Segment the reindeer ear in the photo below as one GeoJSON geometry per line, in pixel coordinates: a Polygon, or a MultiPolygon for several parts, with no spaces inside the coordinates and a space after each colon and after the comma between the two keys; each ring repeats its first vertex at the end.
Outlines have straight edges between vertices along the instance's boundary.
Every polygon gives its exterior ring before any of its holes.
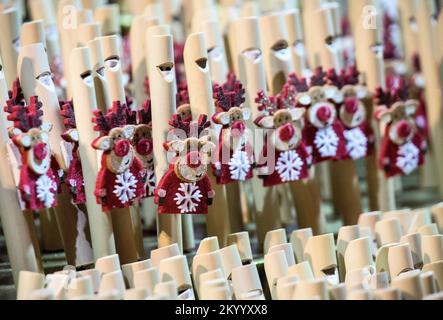
{"type": "Polygon", "coordinates": [[[364,86],[358,85],[360,86],[355,86],[355,90],[356,92],[357,98],[361,100],[364,99],[368,97],[369,93],[368,89],[364,86]]]}
{"type": "Polygon", "coordinates": [[[8,129],[8,134],[11,139],[18,136],[23,133],[19,128],[12,127],[8,129]]]}
{"type": "Polygon", "coordinates": [[[44,123],[40,126],[40,130],[41,130],[48,133],[51,132],[51,131],[53,127],[53,125],[49,123],[44,123]]]}
{"type": "Polygon", "coordinates": [[[265,116],[256,120],[256,125],[262,128],[266,129],[270,129],[274,128],[274,120],[273,116],[265,116]]]}
{"type": "Polygon", "coordinates": [[[302,93],[298,95],[297,99],[298,103],[304,106],[309,106],[312,102],[312,100],[309,94],[307,93],[302,93]]]}
{"type": "Polygon", "coordinates": [[[71,129],[66,132],[66,134],[70,141],[75,142],[79,142],[79,133],[77,129],[71,129]]]}
{"type": "Polygon", "coordinates": [[[97,139],[93,141],[92,145],[94,149],[104,151],[109,151],[111,148],[111,138],[108,136],[104,136],[106,137],[97,138],[97,139]]]}
{"type": "Polygon", "coordinates": [[[32,139],[31,136],[25,133],[24,133],[22,134],[21,134],[15,138],[15,142],[20,146],[24,148],[30,148],[32,143],[32,139]]]}
{"type": "Polygon", "coordinates": [[[135,133],[136,127],[132,125],[128,125],[124,127],[123,130],[124,137],[129,140],[131,140],[133,137],[135,133]]]}
{"type": "Polygon", "coordinates": [[[337,90],[336,93],[332,99],[335,103],[339,104],[343,103],[344,99],[344,95],[343,91],[339,90],[337,90]]]}
{"type": "Polygon", "coordinates": [[[212,119],[215,124],[222,125],[228,125],[230,122],[230,116],[228,112],[218,112],[220,113],[216,113],[212,118],[212,119]]]}
{"type": "Polygon", "coordinates": [[[243,120],[246,121],[248,121],[249,120],[251,116],[251,112],[249,108],[246,108],[242,109],[243,116],[243,120]]]}
{"type": "Polygon", "coordinates": [[[297,121],[301,119],[304,115],[306,111],[304,108],[292,108],[288,110],[290,112],[292,117],[292,121],[297,121]]]}
{"type": "Polygon", "coordinates": [[[392,116],[390,110],[388,110],[385,106],[381,106],[376,109],[375,114],[376,119],[385,124],[387,124],[391,122],[392,120],[392,116]]]}
{"type": "Polygon", "coordinates": [[[405,108],[406,114],[410,116],[414,116],[417,112],[418,106],[419,104],[417,100],[408,100],[405,104],[405,108]]]}
{"type": "Polygon", "coordinates": [[[164,144],[164,149],[167,151],[173,151],[177,153],[180,153],[184,151],[185,147],[185,142],[180,140],[176,140],[172,141],[166,142],[164,144]]]}
{"type": "Polygon", "coordinates": [[[323,87],[324,95],[325,93],[326,98],[330,100],[334,100],[337,94],[338,94],[338,90],[337,87],[329,85],[327,85],[323,87]]]}

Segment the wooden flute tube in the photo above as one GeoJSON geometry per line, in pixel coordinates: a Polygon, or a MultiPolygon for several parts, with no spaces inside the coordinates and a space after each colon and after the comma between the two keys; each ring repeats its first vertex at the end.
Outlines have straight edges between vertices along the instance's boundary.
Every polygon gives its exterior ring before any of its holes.
{"type": "Polygon", "coordinates": [[[79,47],[88,45],[86,44],[98,37],[102,37],[101,26],[99,23],[93,22],[87,22],[85,23],[81,23],[78,28],[77,46],[79,47]]]}
{"type": "MultiPolygon", "coordinates": [[[[111,210],[111,214],[117,253],[122,264],[133,263],[145,256],[142,233],[141,220],[140,216],[134,207],[111,210]]],[[[117,101],[126,103],[126,96],[123,83],[123,74],[121,66],[121,56],[118,39],[118,35],[112,35],[97,38],[102,48],[104,63],[104,76],[108,85],[109,100],[111,103],[108,108],[112,108],[112,104],[117,101]]]]}
{"type": "MultiPolygon", "coordinates": [[[[0,173],[0,216],[7,249],[13,275],[14,281],[17,287],[20,271],[43,272],[40,252],[32,213],[26,212],[22,212],[19,202],[16,185],[8,158],[6,145],[9,138],[7,130],[12,124],[6,119],[6,112],[0,111],[0,165],[2,169],[0,173]]],[[[6,105],[6,100],[8,99],[7,86],[4,72],[0,70],[0,102],[2,106],[6,105]]],[[[3,65],[0,57],[0,65],[3,65]]]]}
{"type": "Polygon", "coordinates": [[[295,71],[291,51],[289,47],[287,30],[284,19],[282,14],[278,13],[260,17],[260,31],[262,36],[264,60],[267,77],[267,82],[270,95],[274,95],[281,91],[287,79],[289,74],[295,71]]]}
{"type": "MultiPolygon", "coordinates": [[[[54,146],[52,150],[56,159],[60,164],[62,168],[64,164],[61,156],[60,143],[61,136],[56,136],[57,132],[62,134],[57,126],[59,123],[58,100],[52,80],[49,84],[44,83],[43,79],[48,77],[40,77],[44,74],[50,72],[47,55],[43,43],[45,43],[45,37],[41,21],[32,22],[24,24],[21,36],[21,42],[26,45],[20,48],[17,66],[18,73],[25,100],[29,103],[31,96],[38,96],[43,105],[44,114],[43,121],[49,123],[54,123],[54,129],[50,134],[50,144],[54,146]],[[55,105],[57,110],[54,112],[55,105]]],[[[55,208],[40,210],[42,249],[51,252],[62,250],[63,246],[61,235],[64,230],[58,229],[55,208]]]]}
{"type": "Polygon", "coordinates": [[[315,41],[310,41],[312,39],[314,39],[318,36],[316,34],[317,28],[314,17],[315,13],[320,7],[320,5],[326,0],[301,0],[302,8],[302,15],[304,35],[305,39],[310,39],[310,40],[305,42],[308,55],[308,59],[310,67],[317,65],[319,59],[318,54],[318,50],[316,50],[316,45],[315,41]]]}
{"type": "Polygon", "coordinates": [[[146,44],[145,33],[148,28],[152,26],[159,25],[159,17],[150,17],[146,15],[139,15],[134,17],[131,27],[130,35],[131,49],[132,76],[133,82],[133,93],[137,106],[142,106],[144,101],[148,98],[148,94],[145,89],[144,82],[147,76],[146,53],[146,44]]]}
{"type": "Polygon", "coordinates": [[[91,61],[92,65],[92,75],[95,93],[97,108],[103,112],[105,112],[109,109],[112,104],[111,98],[110,97],[108,83],[104,73],[105,65],[101,43],[99,39],[95,37],[95,39],[88,42],[87,45],[90,50],[91,61]]]}
{"type": "MultiPolygon", "coordinates": [[[[356,47],[356,57],[357,67],[366,81],[366,85],[370,92],[374,93],[377,87],[385,87],[385,76],[382,43],[383,45],[382,34],[381,15],[375,16],[368,16],[363,14],[367,8],[376,8],[376,3],[372,0],[356,0],[350,2],[350,18],[354,27],[354,35],[356,47]]],[[[379,207],[374,209],[385,211],[390,211],[396,209],[394,179],[387,179],[383,170],[378,167],[377,163],[379,148],[377,148],[377,155],[373,157],[369,157],[366,161],[375,161],[372,165],[367,165],[367,176],[377,176],[378,186],[373,188],[376,193],[379,207]],[[376,172],[373,170],[377,168],[376,172]]],[[[373,120],[376,138],[376,146],[380,146],[381,141],[384,134],[379,127],[378,123],[373,120]]]]}
{"type": "Polygon", "coordinates": [[[12,88],[13,84],[17,77],[17,63],[19,44],[19,40],[21,24],[22,19],[17,8],[11,7],[6,7],[2,4],[0,4],[0,28],[2,32],[0,36],[0,50],[4,64],[3,65],[7,88],[12,88]]]}
{"type": "MultiPolygon", "coordinates": [[[[19,77],[25,98],[28,102],[32,96],[38,96],[43,106],[43,121],[52,124],[52,130],[49,135],[51,148],[53,154],[63,171],[67,170],[62,153],[62,140],[61,136],[64,130],[59,111],[60,109],[56,89],[51,79],[44,75],[51,72],[48,62],[48,57],[43,46],[45,35],[42,31],[42,25],[40,21],[24,24],[22,31],[22,41],[25,46],[21,48],[18,60],[18,69],[19,77]],[[34,77],[29,76],[30,69],[34,71],[34,77]]],[[[52,210],[46,210],[49,214],[41,213],[42,227],[46,227],[46,223],[49,223],[48,228],[42,235],[51,248],[56,248],[55,244],[50,244],[58,239],[53,237],[58,233],[53,231],[55,222],[59,231],[68,263],[77,266],[86,265],[92,262],[92,250],[89,240],[89,231],[79,225],[84,223],[85,218],[87,223],[87,215],[78,207],[73,205],[67,187],[63,185],[62,191],[58,196],[59,205],[52,210]],[[55,213],[55,219],[52,218],[55,213]]]]}
{"type": "Polygon", "coordinates": [[[102,32],[104,36],[115,35],[120,35],[120,11],[119,4],[114,3],[112,4],[108,4],[98,7],[94,11],[94,20],[100,23],[102,28],[102,32]]]}
{"type": "Polygon", "coordinates": [[[88,212],[92,243],[94,254],[96,260],[116,253],[111,216],[102,212],[101,206],[97,202],[94,194],[97,174],[98,174],[100,160],[98,159],[97,152],[91,147],[91,142],[99,136],[94,130],[94,124],[90,120],[93,116],[93,111],[97,110],[96,100],[92,76],[92,64],[90,50],[87,46],[73,49],[70,59],[70,75],[74,90],[73,100],[74,106],[79,106],[74,108],[76,119],[85,119],[85,121],[77,121],[77,127],[79,134],[79,149],[83,172],[85,172],[84,177],[85,191],[87,200],[86,205],[88,212]]]}
{"type": "MultiPolygon", "coordinates": [[[[443,146],[440,141],[443,136],[442,109],[443,105],[443,99],[442,95],[443,89],[443,76],[441,73],[441,60],[436,60],[438,53],[441,49],[435,51],[435,41],[436,43],[435,33],[437,32],[436,21],[431,20],[436,18],[432,16],[432,10],[431,1],[420,1],[418,8],[417,20],[420,32],[419,45],[422,68],[426,81],[425,93],[426,97],[428,119],[430,131],[430,139],[434,154],[434,161],[437,169],[435,173],[438,176],[440,197],[443,195],[443,146]]],[[[443,36],[443,31],[439,31],[438,40],[443,36]]]]}
{"type": "Polygon", "coordinates": [[[60,0],[58,4],[57,13],[57,25],[60,38],[61,51],[61,55],[63,63],[63,70],[65,75],[66,85],[66,96],[69,100],[73,95],[73,89],[70,80],[70,53],[77,45],[77,36],[76,34],[79,21],[78,12],[82,9],[81,0],[60,0]]]}
{"type": "MultiPolygon", "coordinates": [[[[174,68],[168,76],[158,71],[158,66],[167,63],[174,64],[173,37],[169,34],[157,34],[151,30],[158,27],[150,27],[147,32],[146,43],[150,45],[147,51],[148,71],[150,82],[150,91],[152,110],[153,127],[152,129],[156,179],[159,181],[169,168],[169,163],[163,145],[167,138],[167,135],[170,129],[169,122],[176,110],[176,98],[175,75],[174,68]]],[[[176,243],[183,251],[182,228],[182,220],[180,215],[163,215],[157,215],[157,225],[158,245],[159,249],[176,243]]]]}
{"type": "MultiPolygon", "coordinates": [[[[356,162],[352,160],[343,160],[345,161],[333,162],[330,163],[330,172],[332,197],[335,213],[342,215],[344,224],[349,225],[357,224],[359,215],[363,212],[356,162]]],[[[336,32],[331,8],[325,8],[317,11],[313,17],[316,18],[318,29],[317,38],[319,43],[315,46],[318,47],[321,64],[326,70],[332,68],[339,72],[341,68],[341,64],[336,47],[340,43],[334,43],[336,32]],[[324,39],[332,39],[333,43],[327,44],[324,39]]]]}
{"type": "Polygon", "coordinates": [[[53,0],[34,0],[29,2],[30,13],[33,20],[44,20],[44,25],[46,40],[46,45],[48,56],[51,61],[61,55],[61,51],[58,30],[57,31],[56,15],[52,4],[53,0]]]}
{"type": "MultiPolygon", "coordinates": [[[[189,35],[185,43],[184,56],[186,75],[193,118],[197,119],[202,113],[210,117],[214,114],[215,110],[213,97],[212,86],[209,70],[207,48],[205,38],[203,33],[194,33],[189,35]]],[[[227,228],[218,228],[221,226],[226,226],[224,221],[230,221],[230,214],[227,200],[226,187],[217,184],[210,168],[208,174],[211,179],[216,196],[213,204],[209,209],[207,217],[207,227],[208,235],[215,236],[219,238],[220,243],[225,243],[229,233],[227,228]]],[[[213,133],[212,141],[218,141],[219,128],[217,128],[213,125],[212,129],[213,133]]],[[[241,215],[241,212],[235,214],[241,215]]]]}
{"type": "Polygon", "coordinates": [[[286,11],[284,14],[285,22],[287,28],[288,34],[289,44],[291,47],[291,51],[295,70],[297,74],[301,75],[305,74],[308,69],[307,58],[307,54],[304,42],[302,20],[299,8],[286,11]]]}
{"type": "MultiPolygon", "coordinates": [[[[137,106],[142,106],[144,102],[148,97],[149,92],[146,92],[145,83],[147,76],[146,42],[145,31],[152,26],[159,25],[160,21],[158,17],[150,17],[146,15],[136,15],[133,20],[130,33],[132,74],[133,84],[132,92],[137,106]]],[[[140,215],[144,217],[145,227],[150,227],[150,222],[155,221],[156,206],[152,197],[143,200],[139,207],[140,215]]]]}

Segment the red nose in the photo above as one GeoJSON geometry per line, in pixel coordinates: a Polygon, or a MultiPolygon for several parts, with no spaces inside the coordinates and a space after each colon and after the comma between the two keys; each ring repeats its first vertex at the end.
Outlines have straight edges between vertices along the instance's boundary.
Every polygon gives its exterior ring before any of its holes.
{"type": "Polygon", "coordinates": [[[412,128],[408,121],[402,120],[397,125],[397,132],[399,137],[402,138],[408,138],[410,135],[412,131],[412,128]]]}
{"type": "Polygon", "coordinates": [[[119,140],[115,145],[114,150],[115,154],[119,157],[123,157],[127,155],[129,153],[130,149],[130,143],[126,140],[119,140]]]}
{"type": "Polygon", "coordinates": [[[358,110],[359,103],[358,102],[356,99],[346,99],[344,105],[346,113],[351,114],[355,114],[358,110]]]}
{"type": "Polygon", "coordinates": [[[317,111],[316,115],[319,120],[324,123],[328,122],[330,119],[332,115],[331,109],[327,106],[321,106],[317,111]]]}
{"type": "Polygon", "coordinates": [[[243,135],[245,131],[246,128],[244,122],[240,121],[237,121],[232,124],[232,126],[231,131],[234,136],[238,137],[243,135]]]}
{"type": "Polygon", "coordinates": [[[295,130],[293,125],[291,124],[287,124],[281,128],[279,132],[279,137],[281,141],[286,142],[290,141],[294,136],[295,134],[295,130]]]}
{"type": "Polygon", "coordinates": [[[199,156],[199,152],[195,151],[193,151],[187,154],[187,164],[190,168],[194,169],[198,168],[201,164],[200,158],[199,156]]]}
{"type": "Polygon", "coordinates": [[[137,143],[136,147],[137,153],[144,156],[151,154],[153,149],[151,141],[147,139],[142,139],[137,143]]]}
{"type": "Polygon", "coordinates": [[[47,145],[44,143],[40,143],[33,147],[34,156],[37,160],[41,161],[45,159],[46,158],[48,154],[47,145]]]}

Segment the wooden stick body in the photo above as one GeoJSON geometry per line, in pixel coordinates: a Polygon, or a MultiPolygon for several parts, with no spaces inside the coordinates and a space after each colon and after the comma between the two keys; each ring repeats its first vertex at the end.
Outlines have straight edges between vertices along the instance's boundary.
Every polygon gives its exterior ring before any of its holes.
{"type": "Polygon", "coordinates": [[[86,206],[88,212],[91,235],[95,259],[115,254],[115,247],[111,216],[102,212],[101,206],[97,204],[96,198],[94,194],[95,190],[96,178],[98,173],[100,160],[98,158],[97,152],[92,148],[91,142],[99,136],[93,129],[94,126],[91,120],[93,116],[93,111],[97,109],[96,99],[93,84],[92,76],[84,78],[80,77],[87,72],[92,73],[92,64],[90,50],[86,47],[73,49],[70,60],[70,74],[73,85],[74,93],[73,98],[74,106],[79,106],[74,108],[76,119],[85,119],[85,121],[76,121],[80,139],[79,144],[79,150],[84,176],[85,189],[87,200],[86,206]]]}
{"type": "Polygon", "coordinates": [[[17,77],[17,64],[19,44],[19,38],[22,19],[17,8],[7,8],[0,4],[0,28],[2,32],[0,36],[0,48],[3,61],[3,64],[7,88],[12,88],[13,83],[17,77]]]}
{"type": "MultiPolygon", "coordinates": [[[[169,169],[169,164],[166,153],[163,147],[163,143],[166,142],[167,136],[170,129],[169,122],[176,109],[176,86],[174,68],[171,72],[170,77],[166,78],[159,71],[158,66],[167,63],[174,63],[173,39],[169,32],[163,33],[163,35],[157,27],[152,27],[148,29],[146,40],[147,48],[148,74],[150,81],[150,91],[152,109],[153,137],[156,178],[158,182],[169,169]]],[[[182,235],[182,220],[180,215],[162,215],[157,215],[157,224],[158,246],[159,248],[168,246],[177,243],[181,249],[183,248],[182,235]]]]}

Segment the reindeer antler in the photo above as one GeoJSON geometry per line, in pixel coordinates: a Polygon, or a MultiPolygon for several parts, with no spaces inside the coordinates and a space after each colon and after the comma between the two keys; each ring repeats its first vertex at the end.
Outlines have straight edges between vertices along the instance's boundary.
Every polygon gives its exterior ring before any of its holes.
{"type": "Polygon", "coordinates": [[[374,100],[376,105],[379,106],[383,106],[383,105],[387,107],[391,106],[393,100],[390,92],[385,90],[381,87],[377,87],[375,91],[374,100]]]}
{"type": "Polygon", "coordinates": [[[178,84],[178,91],[176,96],[177,106],[180,106],[185,104],[189,104],[190,102],[188,87],[186,82],[182,82],[178,84]]]}
{"type": "Polygon", "coordinates": [[[280,93],[276,96],[277,100],[277,109],[282,109],[291,108],[295,107],[296,103],[296,97],[297,93],[295,88],[294,87],[287,84],[285,84],[283,88],[281,93],[280,93]]]}
{"type": "Polygon", "coordinates": [[[18,77],[13,83],[13,88],[8,93],[9,98],[12,102],[13,105],[24,104],[25,104],[24,100],[24,96],[19,79],[18,77]]]}
{"type": "Polygon", "coordinates": [[[174,114],[172,120],[169,121],[169,125],[173,128],[183,130],[188,135],[190,131],[190,122],[184,121],[183,120],[180,114],[174,114]]]}
{"type": "Polygon", "coordinates": [[[143,124],[147,125],[151,123],[152,123],[151,103],[151,100],[147,99],[143,104],[143,108],[138,111],[138,120],[139,124],[143,124]]]}
{"type": "Polygon", "coordinates": [[[6,102],[7,104],[3,110],[10,114],[6,118],[14,123],[14,127],[19,129],[24,132],[26,132],[33,128],[37,128],[41,126],[42,122],[41,118],[43,115],[42,107],[42,103],[38,99],[38,97],[34,96],[30,98],[30,103],[31,104],[27,105],[22,101],[15,105],[15,101],[11,99],[6,102]]]}
{"type": "Polygon", "coordinates": [[[269,115],[273,115],[278,109],[277,103],[278,104],[276,97],[271,96],[271,97],[267,96],[264,92],[265,91],[260,91],[255,101],[258,105],[258,110],[265,113],[269,115]]]}
{"type": "Polygon", "coordinates": [[[238,81],[234,73],[228,73],[227,82],[223,86],[217,85],[219,84],[214,84],[213,89],[213,96],[215,100],[216,108],[222,111],[228,111],[234,107],[240,107],[245,101],[245,95],[246,91],[240,81],[238,81]]]}
{"type": "Polygon", "coordinates": [[[346,78],[345,76],[345,72],[343,69],[340,74],[337,74],[336,70],[332,68],[333,69],[329,69],[327,73],[327,83],[331,85],[333,85],[340,89],[345,85],[346,78]]]}
{"type": "Polygon", "coordinates": [[[60,103],[61,107],[61,109],[60,113],[63,118],[63,122],[66,129],[75,129],[76,127],[76,122],[74,110],[73,102],[72,100],[70,101],[62,102],[60,103]]]}
{"type": "Polygon", "coordinates": [[[348,70],[345,76],[345,83],[351,85],[357,85],[359,82],[360,73],[356,65],[352,65],[348,70]]]}
{"type": "Polygon", "coordinates": [[[405,78],[403,77],[398,78],[398,82],[397,86],[393,87],[391,90],[394,101],[406,101],[409,97],[409,91],[408,84],[405,78]]]}
{"type": "Polygon", "coordinates": [[[291,73],[288,78],[288,80],[287,84],[288,84],[293,87],[294,87],[297,93],[307,92],[309,89],[309,85],[308,87],[306,78],[302,78],[298,77],[296,73],[291,73]]]}
{"type": "Polygon", "coordinates": [[[311,78],[310,86],[312,87],[315,86],[323,86],[326,84],[327,74],[324,72],[322,67],[320,66],[316,68],[314,74],[311,78]]]}

